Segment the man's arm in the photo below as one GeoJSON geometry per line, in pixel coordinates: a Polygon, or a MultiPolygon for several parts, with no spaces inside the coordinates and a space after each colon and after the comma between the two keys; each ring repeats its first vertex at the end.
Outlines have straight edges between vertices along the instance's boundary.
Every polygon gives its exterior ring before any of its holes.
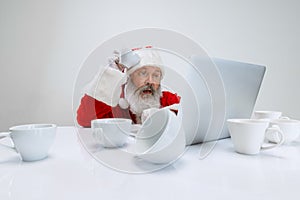
{"type": "Polygon", "coordinates": [[[180,101],[181,97],[179,96],[175,93],[176,94],[167,91],[163,91],[162,94],[162,98],[161,96],[160,102],[162,107],[170,106],[171,105],[180,103],[180,101]]]}
{"type": "Polygon", "coordinates": [[[77,121],[80,126],[86,127],[90,127],[91,125],[91,121],[95,119],[104,118],[111,118],[113,117],[112,112],[112,108],[106,104],[91,97],[85,94],[82,98],[81,101],[80,105],[77,111],[77,121]]]}

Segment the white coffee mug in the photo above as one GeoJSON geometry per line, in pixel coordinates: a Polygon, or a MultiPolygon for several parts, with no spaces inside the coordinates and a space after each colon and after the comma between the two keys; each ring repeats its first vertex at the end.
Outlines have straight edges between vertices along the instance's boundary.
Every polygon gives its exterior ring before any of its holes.
{"type": "Polygon", "coordinates": [[[258,154],[262,150],[270,149],[276,147],[280,145],[284,142],[284,136],[281,130],[276,126],[269,127],[269,120],[245,119],[229,119],[227,120],[229,132],[236,152],[244,154],[251,154],[249,155],[258,154]],[[280,136],[280,140],[278,143],[267,146],[263,146],[266,131],[270,133],[276,133],[280,136]]]}
{"type": "Polygon", "coordinates": [[[121,147],[125,144],[126,144],[128,137],[130,133],[132,121],[133,120],[121,118],[107,118],[103,119],[96,119],[91,121],[91,126],[93,134],[94,139],[104,147],[110,148],[121,147]]]}
{"type": "Polygon", "coordinates": [[[53,143],[55,138],[57,125],[52,124],[30,124],[26,125],[22,125],[16,126],[9,128],[9,132],[0,133],[0,138],[6,137],[10,137],[13,141],[14,147],[10,147],[5,145],[2,145],[14,150],[15,151],[20,154],[23,161],[35,161],[43,159],[47,157],[49,150],[53,143]]]}
{"type": "MultiPolygon", "coordinates": [[[[291,119],[276,119],[270,121],[270,126],[274,126],[275,125],[279,127],[281,132],[284,134],[285,141],[284,144],[287,144],[291,142],[296,140],[299,137],[300,133],[300,121],[291,119]]],[[[277,134],[266,134],[266,138],[270,141],[276,143],[278,143],[280,140],[280,136],[277,134]]]]}
{"type": "Polygon", "coordinates": [[[282,112],[278,111],[255,111],[254,114],[254,119],[278,119],[282,116],[282,112]]]}

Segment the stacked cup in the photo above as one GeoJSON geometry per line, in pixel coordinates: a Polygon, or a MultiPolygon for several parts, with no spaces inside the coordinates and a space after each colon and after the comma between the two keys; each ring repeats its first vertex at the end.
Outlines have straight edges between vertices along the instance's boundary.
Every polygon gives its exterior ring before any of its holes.
{"type": "MultiPolygon", "coordinates": [[[[269,121],[270,125],[270,127],[277,127],[283,132],[285,140],[284,138],[284,144],[288,144],[294,141],[299,137],[300,133],[300,121],[286,117],[282,117],[282,112],[276,111],[255,111],[253,117],[256,119],[264,119],[269,121]]],[[[278,134],[269,134],[267,131],[266,135],[266,139],[271,142],[275,143],[279,143],[279,138],[278,134]]]]}
{"type": "Polygon", "coordinates": [[[269,127],[269,120],[249,119],[229,119],[227,120],[229,132],[236,152],[246,154],[252,155],[257,154],[262,150],[270,149],[276,147],[280,146],[284,141],[284,137],[282,131],[277,127],[269,127]],[[278,143],[267,146],[263,145],[265,137],[267,132],[270,134],[278,134],[280,139],[278,143]]]}
{"type": "Polygon", "coordinates": [[[282,113],[277,111],[255,111],[252,119],[227,119],[228,129],[236,152],[250,155],[257,154],[262,150],[269,149],[276,147],[282,144],[288,144],[298,138],[300,134],[300,121],[288,118],[289,117],[282,117],[282,113]],[[265,145],[264,142],[270,142],[275,144],[265,145]]]}

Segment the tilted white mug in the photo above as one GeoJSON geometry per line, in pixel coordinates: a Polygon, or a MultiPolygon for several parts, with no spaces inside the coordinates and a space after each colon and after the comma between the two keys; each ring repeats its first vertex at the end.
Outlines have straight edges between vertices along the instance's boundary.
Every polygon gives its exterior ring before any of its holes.
{"type": "Polygon", "coordinates": [[[29,124],[23,125],[16,126],[9,128],[9,132],[0,133],[0,138],[6,137],[10,137],[13,141],[14,147],[10,147],[5,145],[2,145],[14,150],[15,151],[20,154],[23,161],[35,161],[43,159],[48,156],[48,152],[54,141],[56,133],[57,126],[54,124],[29,124]]]}
{"type": "Polygon", "coordinates": [[[136,144],[135,148],[137,157],[149,162],[157,164],[163,164],[170,163],[174,161],[180,157],[184,151],[186,145],[185,134],[182,122],[182,115],[181,109],[177,115],[172,111],[167,108],[162,108],[148,118],[147,118],[142,127],[136,136],[136,144]]]}
{"type": "Polygon", "coordinates": [[[229,119],[227,120],[229,132],[234,145],[235,151],[239,153],[248,154],[252,155],[257,154],[262,150],[270,149],[276,147],[280,145],[284,142],[284,136],[281,130],[276,126],[269,127],[269,120],[249,119],[229,119]],[[267,146],[263,146],[264,138],[265,140],[265,135],[267,131],[271,134],[274,133],[278,133],[280,137],[280,141],[278,143],[267,146]]]}
{"type": "Polygon", "coordinates": [[[111,148],[121,147],[126,143],[131,130],[132,120],[128,119],[120,118],[106,118],[104,119],[96,119],[91,121],[91,126],[93,134],[94,139],[98,142],[104,147],[111,148]]]}

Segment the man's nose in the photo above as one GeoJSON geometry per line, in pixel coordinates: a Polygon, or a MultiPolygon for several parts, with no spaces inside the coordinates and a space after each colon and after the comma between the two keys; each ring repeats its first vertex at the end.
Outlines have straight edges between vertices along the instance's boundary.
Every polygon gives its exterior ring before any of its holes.
{"type": "Polygon", "coordinates": [[[151,75],[147,75],[149,76],[147,77],[146,82],[147,84],[151,84],[151,85],[155,83],[154,80],[151,75]]]}

